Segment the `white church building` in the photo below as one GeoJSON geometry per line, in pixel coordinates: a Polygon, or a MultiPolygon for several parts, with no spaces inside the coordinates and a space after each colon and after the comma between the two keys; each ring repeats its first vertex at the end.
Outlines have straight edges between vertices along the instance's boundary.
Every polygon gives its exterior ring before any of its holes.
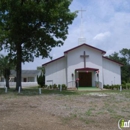
{"type": "Polygon", "coordinates": [[[122,64],[105,57],[106,52],[98,48],[91,46],[87,44],[81,44],[69,50],[65,51],[63,56],[51,61],[41,65],[45,67],[45,83],[46,85],[55,84],[66,84],[68,88],[74,88],[75,86],[75,82],[78,77],[79,81],[79,87],[94,87],[98,86],[102,88],[103,88],[103,85],[121,84],[121,68],[122,64]]]}

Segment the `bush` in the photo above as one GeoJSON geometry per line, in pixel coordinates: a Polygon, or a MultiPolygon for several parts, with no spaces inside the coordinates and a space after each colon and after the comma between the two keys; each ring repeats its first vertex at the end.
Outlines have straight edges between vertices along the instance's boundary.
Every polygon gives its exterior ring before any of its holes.
{"type": "Polygon", "coordinates": [[[119,90],[120,89],[120,85],[115,85],[115,89],[119,90]]]}
{"type": "Polygon", "coordinates": [[[104,85],[103,88],[107,89],[107,85],[104,85]]]}
{"type": "Polygon", "coordinates": [[[122,89],[126,89],[126,85],[122,84],[122,89]]]}
{"type": "Polygon", "coordinates": [[[41,86],[39,87],[43,87],[45,84],[45,78],[44,74],[41,73],[39,76],[37,74],[37,83],[41,86]]]}
{"type": "Polygon", "coordinates": [[[58,84],[58,89],[60,89],[60,84],[58,84]]]}
{"type": "Polygon", "coordinates": [[[130,85],[127,85],[127,88],[130,89],[130,85]]]}
{"type": "Polygon", "coordinates": [[[111,88],[110,89],[114,90],[112,89],[114,89],[114,85],[113,85],[109,87],[111,88]]]}
{"type": "Polygon", "coordinates": [[[67,86],[64,84],[62,84],[62,90],[67,90],[67,86]]]}
{"type": "Polygon", "coordinates": [[[57,89],[58,88],[56,84],[54,84],[53,87],[53,89],[57,89]]]}
{"type": "Polygon", "coordinates": [[[47,86],[49,85],[45,85],[45,88],[49,87],[47,86]]]}
{"type": "Polygon", "coordinates": [[[107,83],[106,88],[106,89],[110,89],[110,87],[107,83]]]}
{"type": "Polygon", "coordinates": [[[52,85],[49,85],[49,89],[52,89],[52,85]]]}
{"type": "Polygon", "coordinates": [[[126,85],[126,82],[124,81],[122,81],[122,85],[126,85]]]}

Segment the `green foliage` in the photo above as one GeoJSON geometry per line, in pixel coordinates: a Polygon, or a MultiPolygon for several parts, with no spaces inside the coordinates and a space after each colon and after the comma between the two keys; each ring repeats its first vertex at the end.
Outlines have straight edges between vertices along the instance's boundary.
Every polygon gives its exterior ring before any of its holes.
{"type": "Polygon", "coordinates": [[[130,85],[126,85],[128,89],[130,89],[130,85]]]}
{"type": "Polygon", "coordinates": [[[45,84],[45,78],[44,74],[41,73],[39,76],[37,74],[37,83],[41,86],[39,87],[43,87],[45,84]]]}
{"type": "Polygon", "coordinates": [[[57,85],[55,84],[53,84],[53,89],[58,89],[57,85]]]}
{"type": "Polygon", "coordinates": [[[6,87],[9,88],[9,82],[10,70],[16,67],[15,66],[12,62],[11,64],[9,57],[1,55],[0,56],[0,76],[4,76],[4,77],[6,80],[6,87]]]}
{"type": "Polygon", "coordinates": [[[106,89],[119,90],[120,89],[120,85],[104,85],[105,90],[106,89]]]}
{"type": "Polygon", "coordinates": [[[49,89],[52,89],[54,87],[51,85],[49,85],[49,89]]]}
{"type": "Polygon", "coordinates": [[[126,85],[126,82],[124,81],[121,82],[123,83],[121,84],[126,85]]]}
{"type": "Polygon", "coordinates": [[[55,90],[59,89],[60,91],[60,86],[62,85],[62,90],[67,90],[67,86],[65,84],[60,84],[56,85],[58,84],[54,84],[52,85],[47,86],[46,84],[47,88],[52,89],[57,89],[55,90]]]}
{"type": "Polygon", "coordinates": [[[67,86],[64,84],[62,84],[62,90],[67,90],[67,86]]]}
{"type": "Polygon", "coordinates": [[[60,84],[58,84],[58,89],[60,89],[60,84]]]}

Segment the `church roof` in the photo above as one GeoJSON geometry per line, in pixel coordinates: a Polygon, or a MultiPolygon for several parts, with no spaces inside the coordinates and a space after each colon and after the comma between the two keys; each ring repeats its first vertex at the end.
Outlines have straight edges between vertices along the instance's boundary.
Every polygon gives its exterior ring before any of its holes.
{"type": "Polygon", "coordinates": [[[78,48],[82,46],[90,47],[91,48],[102,52],[103,55],[104,53],[105,55],[106,51],[104,51],[95,47],[89,45],[85,43],[83,44],[82,44],[73,48],[70,49],[64,52],[65,53],[67,53],[78,48]]]}
{"type": "MultiPolygon", "coordinates": [[[[105,54],[106,52],[102,50],[97,48],[84,43],[85,44],[82,44],[73,48],[70,49],[64,52],[64,54],[65,54],[80,47],[83,46],[89,47],[96,50],[100,51],[102,54],[105,54]]],[[[66,56],[62,56],[58,58],[50,61],[44,64],[41,65],[44,66],[55,61],[65,57],[66,56]]],[[[123,66],[123,64],[114,60],[111,59],[107,57],[103,56],[103,58],[104,58],[111,61],[116,63],[122,66],[123,66]]]]}
{"type": "MultiPolygon", "coordinates": [[[[66,51],[63,53],[65,54],[80,47],[82,46],[86,46],[99,51],[103,54],[107,53],[106,52],[102,50],[97,48],[84,43],[85,44],[82,44],[73,48],[66,51]]],[[[41,65],[44,66],[55,61],[65,57],[66,56],[62,56],[58,58],[50,61],[44,64],[41,65]]]]}
{"type": "Polygon", "coordinates": [[[103,56],[103,58],[109,60],[118,64],[122,66],[123,66],[123,64],[114,60],[111,59],[107,57],[103,56]]]}
{"type": "Polygon", "coordinates": [[[58,58],[50,61],[44,64],[41,65],[44,66],[55,61],[65,57],[66,56],[62,56],[58,58]]]}

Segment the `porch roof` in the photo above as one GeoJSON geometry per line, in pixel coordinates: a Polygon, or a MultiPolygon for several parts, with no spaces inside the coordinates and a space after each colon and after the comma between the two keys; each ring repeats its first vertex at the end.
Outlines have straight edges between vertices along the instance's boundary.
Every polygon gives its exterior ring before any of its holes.
{"type": "Polygon", "coordinates": [[[88,68],[78,68],[74,70],[76,71],[98,71],[100,69],[94,68],[90,68],[86,67],[88,68]]]}

